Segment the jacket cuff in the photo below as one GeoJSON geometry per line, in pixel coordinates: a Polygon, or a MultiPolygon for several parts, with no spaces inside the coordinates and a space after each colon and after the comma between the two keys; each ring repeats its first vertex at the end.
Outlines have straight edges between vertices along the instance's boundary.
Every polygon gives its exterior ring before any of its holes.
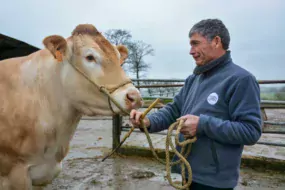
{"type": "MultiPolygon", "coordinates": [[[[150,130],[151,126],[151,120],[148,116],[148,118],[150,122],[150,126],[148,127],[147,128],[148,132],[151,133],[150,130]]],[[[144,129],[140,127],[139,126],[140,131],[144,133],[144,129]]]]}
{"type": "MultiPolygon", "coordinates": [[[[149,133],[152,133],[153,132],[155,127],[154,128],[155,122],[154,123],[153,118],[150,114],[149,116],[145,116],[149,119],[150,124],[148,128],[147,128],[149,133]]],[[[144,131],[142,128],[141,130],[144,132],[144,131]]]]}
{"type": "Polygon", "coordinates": [[[204,128],[206,125],[208,118],[208,116],[201,114],[200,113],[197,129],[197,134],[201,135],[202,134],[204,133],[204,128]]]}

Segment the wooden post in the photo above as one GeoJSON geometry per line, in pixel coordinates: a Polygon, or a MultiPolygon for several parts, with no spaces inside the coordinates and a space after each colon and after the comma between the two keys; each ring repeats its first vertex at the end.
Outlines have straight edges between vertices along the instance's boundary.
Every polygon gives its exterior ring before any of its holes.
{"type": "Polygon", "coordinates": [[[262,116],[264,121],[267,121],[268,120],[267,115],[265,109],[266,108],[261,108],[262,116]]]}
{"type": "Polygon", "coordinates": [[[122,117],[119,115],[114,115],[113,118],[113,144],[112,146],[113,150],[119,145],[120,141],[121,128],[122,124],[122,117]]]}
{"type": "MultiPolygon", "coordinates": [[[[261,108],[262,118],[263,121],[267,121],[268,120],[267,115],[265,109],[266,108],[261,108]]],[[[263,131],[265,131],[263,130],[267,128],[266,124],[263,123],[262,130],[263,131]]]]}

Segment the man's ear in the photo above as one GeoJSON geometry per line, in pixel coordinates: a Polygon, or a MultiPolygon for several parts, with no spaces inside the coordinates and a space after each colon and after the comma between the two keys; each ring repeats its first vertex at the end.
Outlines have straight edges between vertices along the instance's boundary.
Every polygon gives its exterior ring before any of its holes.
{"type": "Polygon", "coordinates": [[[222,45],[221,38],[218,36],[216,36],[213,40],[215,47],[217,48],[222,45]]]}
{"type": "Polygon", "coordinates": [[[67,46],[67,41],[61,36],[56,35],[53,35],[46,37],[43,41],[44,46],[47,48],[58,61],[58,62],[62,62],[63,60],[63,56],[67,55],[66,54],[67,46]]]}
{"type": "Polygon", "coordinates": [[[120,54],[120,64],[121,66],[128,57],[128,50],[126,46],[122,45],[117,45],[119,46],[116,46],[120,54]]]}

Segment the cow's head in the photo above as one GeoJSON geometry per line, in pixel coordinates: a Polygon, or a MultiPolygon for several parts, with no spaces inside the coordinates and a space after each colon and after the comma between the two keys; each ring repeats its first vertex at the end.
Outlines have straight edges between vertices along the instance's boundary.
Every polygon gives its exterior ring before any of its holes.
{"type": "Polygon", "coordinates": [[[115,46],[105,39],[103,35],[97,31],[96,27],[86,24],[84,25],[78,25],[72,33],[72,36],[67,39],[56,35],[46,37],[43,42],[45,46],[53,55],[58,62],[58,64],[62,64],[61,75],[61,80],[64,92],[67,97],[75,108],[84,114],[89,115],[110,115],[114,112],[119,113],[120,111],[111,101],[111,110],[107,96],[101,92],[99,88],[95,86],[71,65],[72,63],[91,80],[100,86],[104,86],[112,92],[111,95],[124,109],[129,110],[141,107],[142,101],[139,91],[132,83],[125,83],[130,80],[126,75],[121,66],[129,54],[126,47],[121,45],[115,46]]]}

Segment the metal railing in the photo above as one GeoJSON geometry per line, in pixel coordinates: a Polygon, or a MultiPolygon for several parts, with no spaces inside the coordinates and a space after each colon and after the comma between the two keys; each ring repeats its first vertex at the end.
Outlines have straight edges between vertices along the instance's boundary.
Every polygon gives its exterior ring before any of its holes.
{"type": "MultiPolygon", "coordinates": [[[[140,81],[141,82],[185,82],[185,80],[183,79],[130,79],[134,82],[140,81]]],[[[285,84],[285,80],[257,80],[259,84],[285,84]]]]}
{"type": "MultiPolygon", "coordinates": [[[[263,121],[263,126],[268,125],[277,126],[281,126],[285,128],[285,122],[268,121],[265,113],[265,109],[285,109],[285,101],[277,101],[265,100],[261,100],[261,103],[260,108],[265,116],[263,117],[264,123],[263,121]]],[[[182,87],[184,84],[185,80],[177,79],[142,79],[136,80],[138,79],[132,79],[133,82],[161,82],[168,83],[177,82],[182,84],[156,84],[140,85],[136,87],[143,88],[156,88],[177,87],[182,87]]],[[[127,127],[120,125],[114,125],[112,126],[117,128],[117,130],[113,130],[113,138],[115,142],[113,144],[115,147],[120,137],[121,131],[128,131],[128,127],[127,127]]],[[[260,84],[285,84],[285,80],[258,80],[259,85],[260,84]]],[[[270,134],[285,134],[285,130],[269,130],[265,128],[267,127],[263,127],[263,133],[270,134]]],[[[266,142],[258,141],[257,144],[274,146],[278,146],[285,147],[285,143],[280,143],[266,142]]],[[[166,100],[173,99],[173,97],[169,97],[149,96],[145,96],[144,99],[154,99],[159,98],[162,100],[166,100]]],[[[118,116],[114,116],[113,119],[113,124],[117,124],[122,123],[122,117],[118,116]]],[[[153,134],[167,135],[166,134],[165,132],[164,132],[160,132],[156,133],[153,134]]],[[[163,107],[161,104],[155,107],[155,108],[159,109],[163,107]]],[[[139,130],[135,130],[134,132],[143,133],[139,130]]],[[[148,105],[144,105],[144,108],[148,107],[148,105]]]]}
{"type": "MultiPolygon", "coordinates": [[[[138,79],[132,79],[133,82],[162,82],[166,83],[168,82],[172,82],[181,83],[179,84],[156,84],[150,85],[152,84],[144,85],[136,85],[137,88],[153,88],[170,87],[182,87],[184,84],[185,80],[177,79],[138,79]]],[[[285,84],[285,80],[258,80],[258,83],[261,84],[285,84]]]]}

